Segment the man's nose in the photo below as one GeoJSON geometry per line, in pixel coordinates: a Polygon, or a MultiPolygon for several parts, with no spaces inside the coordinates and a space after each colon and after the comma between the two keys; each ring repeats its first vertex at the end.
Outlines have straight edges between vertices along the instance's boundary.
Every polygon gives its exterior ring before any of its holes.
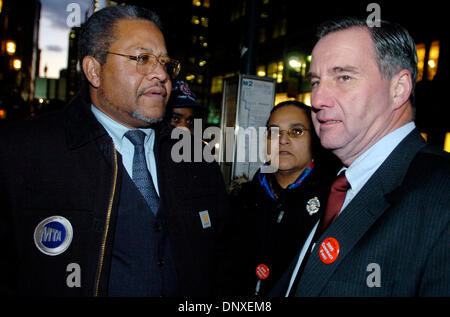
{"type": "Polygon", "coordinates": [[[333,105],[332,90],[328,83],[325,81],[321,81],[313,90],[311,94],[311,104],[314,109],[320,110],[326,107],[330,107],[333,105]]]}
{"type": "Polygon", "coordinates": [[[155,78],[162,82],[164,82],[170,79],[170,77],[166,70],[165,66],[158,62],[157,62],[152,71],[147,74],[146,77],[149,80],[155,79],[155,78]]]}

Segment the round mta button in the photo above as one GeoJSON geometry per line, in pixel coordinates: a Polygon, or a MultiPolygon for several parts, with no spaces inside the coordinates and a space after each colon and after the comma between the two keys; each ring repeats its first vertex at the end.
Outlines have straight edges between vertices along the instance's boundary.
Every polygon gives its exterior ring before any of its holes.
{"type": "Polygon", "coordinates": [[[319,250],[319,257],[323,263],[328,264],[330,264],[334,262],[337,258],[339,254],[340,249],[338,241],[334,238],[330,237],[327,237],[321,244],[319,250]]]}
{"type": "Polygon", "coordinates": [[[39,251],[47,255],[52,256],[58,255],[62,253],[67,250],[70,245],[72,241],[73,235],[73,229],[71,223],[65,218],[61,216],[51,216],[41,221],[36,227],[34,233],[34,240],[35,244],[39,251]]]}
{"type": "Polygon", "coordinates": [[[267,265],[263,264],[261,264],[257,266],[256,271],[256,275],[257,275],[259,279],[265,279],[269,277],[270,271],[267,265]]]}

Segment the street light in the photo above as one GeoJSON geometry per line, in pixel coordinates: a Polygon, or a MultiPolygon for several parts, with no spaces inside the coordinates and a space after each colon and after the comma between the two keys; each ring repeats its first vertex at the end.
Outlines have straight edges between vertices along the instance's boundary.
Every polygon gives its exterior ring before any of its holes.
{"type": "Polygon", "coordinates": [[[289,59],[289,63],[290,67],[291,67],[298,72],[300,71],[300,67],[302,66],[301,62],[297,59],[299,58],[294,57],[289,59]]]}
{"type": "Polygon", "coordinates": [[[9,55],[11,55],[15,54],[16,50],[16,43],[13,41],[7,41],[6,44],[6,50],[9,55]]]}

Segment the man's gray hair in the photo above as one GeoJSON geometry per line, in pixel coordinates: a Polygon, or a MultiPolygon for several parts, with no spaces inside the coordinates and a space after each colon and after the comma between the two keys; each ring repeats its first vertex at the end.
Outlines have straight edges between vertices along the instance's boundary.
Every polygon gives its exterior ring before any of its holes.
{"type": "Polygon", "coordinates": [[[349,17],[345,17],[335,20],[331,20],[326,22],[319,26],[317,36],[319,40],[323,37],[330,33],[355,27],[362,27],[367,29],[371,36],[374,44],[376,55],[376,60],[381,73],[385,79],[390,79],[402,69],[406,69],[410,71],[412,78],[412,91],[410,97],[411,104],[414,99],[414,88],[417,77],[417,65],[418,61],[415,43],[411,36],[405,28],[398,24],[381,20],[378,26],[368,27],[366,20],[349,17]]]}

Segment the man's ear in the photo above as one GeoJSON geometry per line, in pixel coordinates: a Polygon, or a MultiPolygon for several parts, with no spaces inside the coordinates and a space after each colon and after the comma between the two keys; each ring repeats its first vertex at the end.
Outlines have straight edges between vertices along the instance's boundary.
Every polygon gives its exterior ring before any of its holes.
{"type": "Polygon", "coordinates": [[[100,85],[100,76],[101,66],[99,62],[92,56],[85,56],[82,61],[82,68],[85,75],[87,79],[94,88],[98,88],[100,85]]]}
{"type": "Polygon", "coordinates": [[[412,78],[411,74],[409,70],[403,69],[393,76],[391,80],[391,99],[393,106],[394,104],[394,109],[397,109],[408,101],[413,88],[412,78]]]}

